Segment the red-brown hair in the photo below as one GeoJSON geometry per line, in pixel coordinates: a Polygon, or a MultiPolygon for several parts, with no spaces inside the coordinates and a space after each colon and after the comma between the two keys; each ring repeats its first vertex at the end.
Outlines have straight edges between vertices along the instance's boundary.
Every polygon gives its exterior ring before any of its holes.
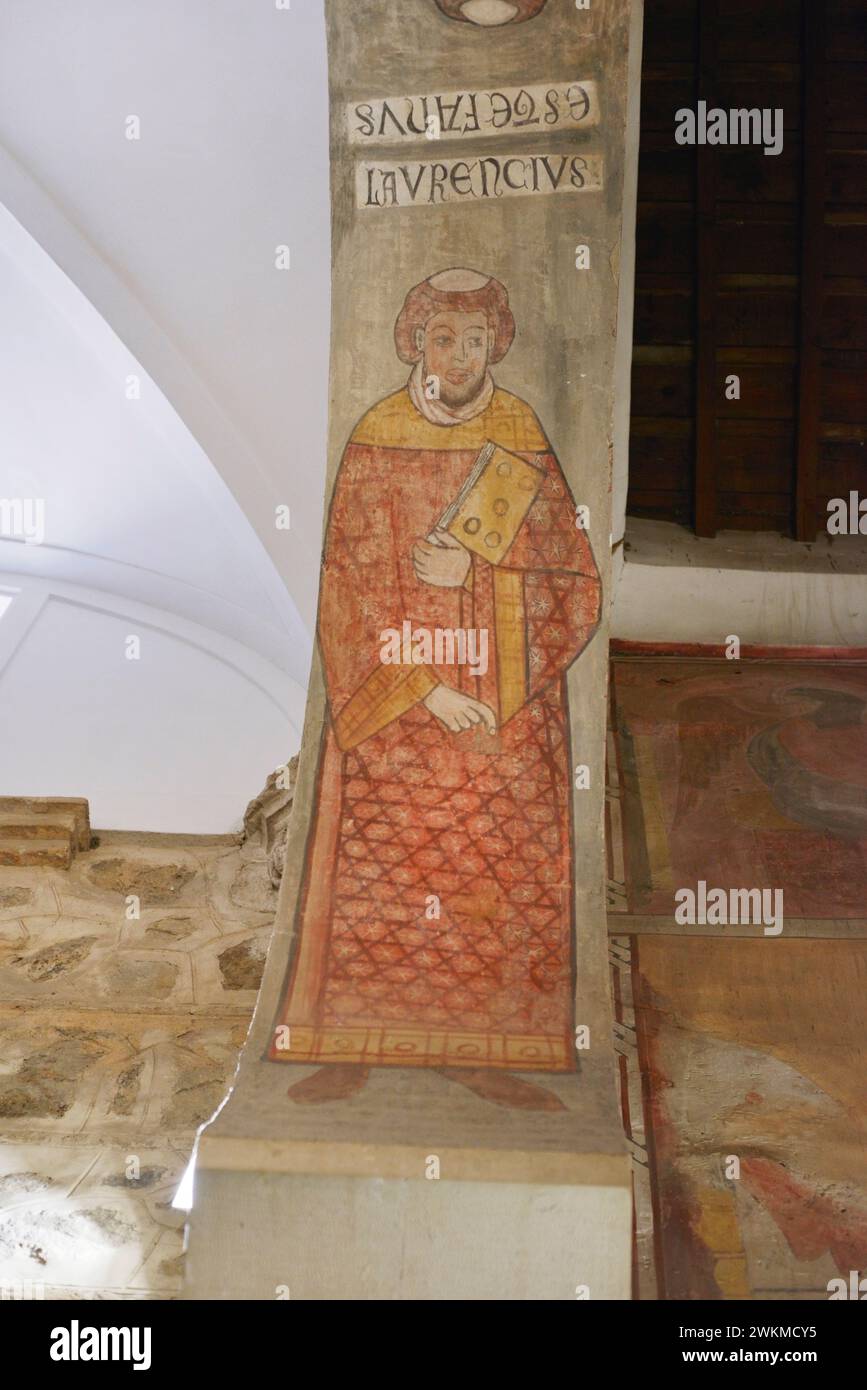
{"type": "Polygon", "coordinates": [[[415,286],[409,291],[396,321],[394,333],[396,349],[401,360],[412,365],[420,359],[421,353],[416,343],[416,334],[436,313],[444,311],[483,312],[494,335],[494,341],[489,360],[496,363],[504,357],[512,343],[515,333],[515,322],[509,306],[508,293],[504,285],[491,276],[477,289],[453,290],[436,288],[431,281],[440,277],[436,275],[415,286]]]}

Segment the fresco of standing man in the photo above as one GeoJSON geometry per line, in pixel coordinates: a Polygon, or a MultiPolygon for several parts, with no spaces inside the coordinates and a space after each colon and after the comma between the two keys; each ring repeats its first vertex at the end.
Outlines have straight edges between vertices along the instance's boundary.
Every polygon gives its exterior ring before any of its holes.
{"type": "Polygon", "coordinates": [[[331,502],[323,564],[318,632],[329,702],[290,968],[278,1022],[288,1046],[274,1042],[272,1060],[322,1065],[288,1090],[297,1103],[335,1100],[358,1091],[373,1066],[432,1067],[495,1104],[554,1110],[563,1104],[543,1083],[545,1073],[575,1071],[573,890],[570,803],[572,779],[565,673],[596,631],[601,588],[589,541],[554,453],[534,412],[523,400],[497,386],[490,372],[511,347],[516,330],[505,285],[472,269],[440,271],[410,290],[395,324],[396,353],[412,369],[408,382],[364,414],[345,449],[331,502]],[[488,657],[485,666],[454,663],[417,635],[486,632],[488,657]],[[412,632],[413,646],[399,662],[383,660],[383,632],[412,632]]]}

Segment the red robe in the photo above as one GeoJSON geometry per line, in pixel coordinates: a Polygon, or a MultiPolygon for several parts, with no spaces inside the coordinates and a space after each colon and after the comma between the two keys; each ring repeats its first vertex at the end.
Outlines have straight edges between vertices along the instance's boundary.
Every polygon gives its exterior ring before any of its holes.
{"type": "Polygon", "coordinates": [[[592,636],[599,616],[600,586],[593,556],[560,467],[532,410],[518,398],[498,388],[485,411],[468,422],[443,427],[422,417],[404,389],[383,400],[361,420],[345,450],[331,504],[320,595],[319,635],[329,706],[288,982],[278,1021],[291,1030],[269,1055],[286,1061],[505,1067],[518,1071],[574,1070],[572,883],[570,831],[571,768],[564,673],[592,636]],[[439,588],[416,579],[411,554],[455,496],[487,439],[522,455],[545,470],[543,485],[500,566],[475,557],[463,588],[439,588]],[[384,631],[414,628],[489,630],[488,673],[475,678],[466,666],[383,665],[380,656],[384,631]],[[447,732],[423,704],[424,697],[440,681],[483,699],[496,712],[498,731],[447,732]]]}

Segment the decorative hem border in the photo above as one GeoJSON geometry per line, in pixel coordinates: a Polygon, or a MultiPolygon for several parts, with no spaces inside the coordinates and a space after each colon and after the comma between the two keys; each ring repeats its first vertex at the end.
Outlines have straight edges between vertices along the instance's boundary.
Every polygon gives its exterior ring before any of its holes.
{"type": "Polygon", "coordinates": [[[490,1034],[481,1032],[447,1031],[416,1027],[387,1026],[357,1027],[315,1027],[287,1023],[276,1029],[276,1035],[268,1054],[270,1060],[298,1063],[349,1063],[430,1067],[436,1066],[506,1068],[519,1071],[570,1072],[576,1069],[574,1049],[568,1036],[490,1034]]]}

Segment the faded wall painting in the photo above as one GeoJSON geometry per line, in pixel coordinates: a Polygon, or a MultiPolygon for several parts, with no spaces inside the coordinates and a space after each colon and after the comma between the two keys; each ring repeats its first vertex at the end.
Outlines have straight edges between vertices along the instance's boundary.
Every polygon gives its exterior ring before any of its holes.
{"type": "Polygon", "coordinates": [[[358,1088],[372,1065],[435,1067],[490,1099],[531,1108],[559,1109],[558,1099],[530,1080],[511,1074],[575,1070],[574,976],[570,804],[572,785],[565,674],[593,635],[600,612],[600,585],[590,543],[554,452],[530,402],[498,386],[495,373],[517,333],[506,286],[483,270],[446,267],[409,289],[394,327],[394,350],[410,371],[405,385],[370,406],[345,447],[331,502],[321,583],[319,633],[328,705],[287,988],[270,1057],[325,1066],[289,1089],[296,1101],[330,1099],[358,1088]]]}
{"type": "Polygon", "coordinates": [[[867,1268],[867,1105],[862,1004],[867,976],[867,940],[754,940],[646,934],[614,939],[615,989],[625,1071],[624,1118],[641,1160],[636,1168],[636,1297],[676,1299],[828,1299],[830,1282],[867,1268]]]}
{"type": "Polygon", "coordinates": [[[867,664],[858,658],[830,660],[821,650],[796,657],[737,661],[650,653],[620,653],[612,663],[612,729],[609,747],[608,837],[611,915],[623,931],[611,939],[616,1046],[620,1054],[622,1114],[635,1159],[635,1295],[643,1299],[820,1299],[867,1262],[867,1103],[861,1006],[867,969],[867,826],[865,822],[867,750],[867,664]],[[706,888],[775,897],[772,930],[738,915],[685,924],[674,915],[675,889],[704,882],[706,888]]]}
{"type": "Polygon", "coordinates": [[[703,881],[724,888],[751,883],[784,885],[787,919],[837,919],[854,923],[867,919],[864,892],[867,853],[867,665],[863,661],[787,660],[742,662],[735,668],[725,660],[620,658],[613,663],[613,698],[625,849],[623,906],[633,912],[671,916],[675,886],[703,881]]]}

